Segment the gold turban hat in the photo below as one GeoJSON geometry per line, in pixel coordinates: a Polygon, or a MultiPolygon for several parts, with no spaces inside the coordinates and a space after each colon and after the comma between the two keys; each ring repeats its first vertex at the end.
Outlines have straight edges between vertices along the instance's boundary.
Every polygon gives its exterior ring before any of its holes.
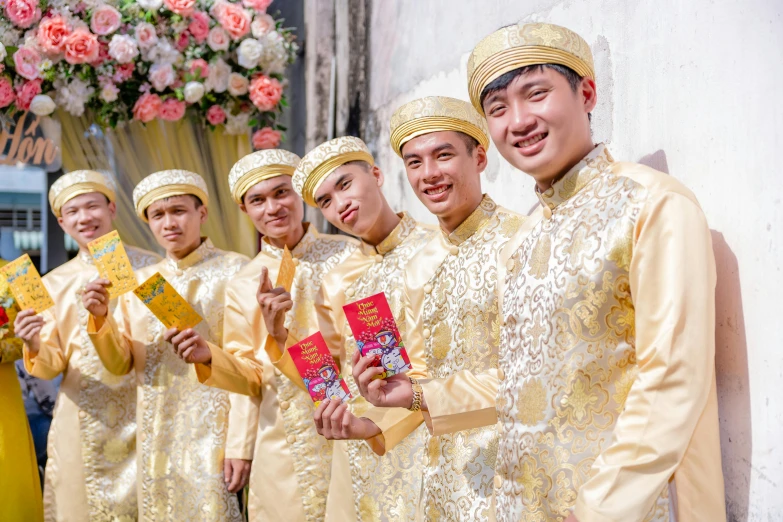
{"type": "Polygon", "coordinates": [[[135,188],[133,192],[133,201],[137,215],[147,223],[145,211],[152,203],[161,199],[182,195],[193,195],[200,199],[204,206],[208,206],[208,193],[206,183],[200,175],[189,171],[175,169],[156,172],[144,178],[135,188]]]}
{"type": "Polygon", "coordinates": [[[61,217],[61,210],[63,205],[74,197],[88,193],[98,192],[104,195],[113,203],[116,199],[116,187],[114,181],[109,176],[97,171],[87,170],[76,170],[68,173],[58,178],[52,185],[49,191],[48,197],[50,206],[52,211],[56,217],[61,217]]]}
{"type": "Polygon", "coordinates": [[[292,182],[295,190],[308,205],[315,207],[315,194],[323,181],[336,169],[346,163],[353,161],[364,161],[374,166],[374,159],[367,146],[361,139],[351,136],[344,136],[323,143],[306,154],[299,164],[293,176],[292,182]]]}
{"type": "Polygon", "coordinates": [[[402,147],[408,141],[424,134],[441,131],[456,131],[461,132],[476,139],[485,149],[489,148],[489,135],[486,120],[468,102],[450,97],[436,96],[417,99],[402,106],[395,111],[391,118],[390,125],[391,129],[390,140],[392,148],[402,158],[402,147]]]}
{"type": "Polygon", "coordinates": [[[251,187],[264,180],[283,175],[292,176],[301,159],[296,154],[280,149],[269,149],[254,152],[241,158],[230,170],[228,181],[232,197],[237,204],[242,204],[242,198],[251,187]]]}
{"type": "Polygon", "coordinates": [[[522,23],[500,29],[481,40],[472,51],[468,63],[468,89],[472,104],[480,113],[484,115],[480,100],[481,93],[486,86],[502,75],[513,70],[531,65],[554,64],[565,66],[575,71],[579,76],[595,79],[593,60],[590,48],[584,39],[574,32],[566,28],[552,24],[542,23],[522,23]]]}

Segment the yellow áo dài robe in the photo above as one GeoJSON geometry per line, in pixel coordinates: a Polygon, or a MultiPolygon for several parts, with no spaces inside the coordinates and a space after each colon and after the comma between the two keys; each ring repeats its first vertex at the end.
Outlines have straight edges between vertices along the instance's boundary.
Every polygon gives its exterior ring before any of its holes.
{"type": "Polygon", "coordinates": [[[509,242],[500,257],[503,325],[498,410],[502,431],[496,478],[496,516],[499,521],[564,520],[572,510],[580,522],[637,521],[719,522],[725,519],[714,366],[715,269],[709,228],[694,195],[673,178],[642,165],[616,162],[601,144],[540,197],[541,204],[532,220],[509,242]]]}
{"type": "MultiPolygon", "coordinates": [[[[317,308],[321,317],[321,331],[330,349],[339,349],[342,371],[353,396],[351,407],[353,413],[359,417],[371,407],[361,396],[351,375],[352,357],[356,350],[356,344],[342,308],[346,304],[383,292],[386,296],[405,340],[403,290],[405,269],[413,256],[438,233],[435,228],[422,225],[403,212],[400,222],[390,235],[375,247],[364,243],[344,262],[326,276],[322,289],[322,301],[317,308]]],[[[338,484],[334,481],[332,495],[345,497],[351,509],[340,507],[338,512],[328,511],[329,515],[341,520],[351,519],[365,521],[415,521],[420,498],[425,453],[424,449],[425,429],[422,425],[383,456],[377,456],[364,441],[335,441],[335,467],[339,466],[340,458],[350,468],[349,483],[338,484]]]]}
{"type": "MultiPolygon", "coordinates": [[[[64,373],[48,437],[44,492],[44,508],[46,521],[88,521],[102,519],[135,520],[137,516],[135,444],[136,440],[136,386],[133,378],[116,376],[104,368],[87,333],[88,312],[83,307],[81,295],[85,284],[100,277],[91,256],[86,252],[80,252],[75,258],[43,276],[43,282],[56,304],[42,313],[45,320],[40,336],[40,351],[34,355],[25,348],[25,368],[34,378],[51,379],[64,373]]],[[[161,260],[156,254],[125,245],[134,271],[161,260]]]]}
{"type": "MultiPolygon", "coordinates": [[[[236,495],[229,493],[224,481],[223,470],[230,405],[229,393],[201,385],[192,366],[178,357],[173,346],[162,338],[167,329],[132,292],[118,297],[118,315],[108,317],[99,330],[95,330],[94,318],[90,317],[89,334],[105,366],[114,374],[123,375],[135,370],[138,391],[137,416],[138,507],[140,520],[171,521],[239,521],[241,516],[236,495]]],[[[224,294],[226,285],[248,261],[245,256],[216,249],[206,237],[198,248],[178,262],[168,258],[138,272],[139,281],[144,281],[156,272],[160,273],[203,319],[194,329],[208,342],[219,347],[222,342],[224,294]]]]}

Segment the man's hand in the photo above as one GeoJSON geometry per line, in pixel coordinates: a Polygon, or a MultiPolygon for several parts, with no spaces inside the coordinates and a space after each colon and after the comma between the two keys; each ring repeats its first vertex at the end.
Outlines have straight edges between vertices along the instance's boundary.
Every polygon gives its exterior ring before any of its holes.
{"type": "Polygon", "coordinates": [[[251,460],[237,459],[224,459],[224,479],[229,492],[235,493],[244,488],[248,483],[252,462],[251,460]]]}
{"type": "Polygon", "coordinates": [[[109,295],[106,287],[112,283],[105,279],[98,279],[86,285],[82,294],[82,299],[84,307],[92,315],[97,318],[104,318],[108,315],[109,295]]]}
{"type": "Polygon", "coordinates": [[[382,433],[377,425],[369,419],[356,417],[349,411],[347,403],[325,399],[318,407],[314,413],[314,421],[319,434],[330,440],[365,440],[382,433]]]}
{"type": "MultiPolygon", "coordinates": [[[[384,372],[384,368],[372,366],[377,361],[377,356],[361,357],[357,350],[352,357],[353,366],[352,374],[362,396],[369,402],[377,407],[394,407],[411,408],[413,400],[413,389],[409,378],[404,374],[397,374],[384,379],[374,378],[384,372]]],[[[422,409],[426,409],[423,398],[422,399],[422,409]]]]}
{"type": "Polygon", "coordinates": [[[262,312],[266,327],[270,335],[274,338],[281,350],[284,350],[288,332],[284,325],[286,312],[293,307],[293,303],[290,293],[285,291],[283,287],[273,288],[266,267],[261,268],[260,282],[257,293],[257,300],[262,312]]]}
{"type": "Polygon", "coordinates": [[[206,341],[193,329],[187,329],[181,332],[175,328],[170,328],[164,334],[164,340],[171,343],[174,347],[177,355],[187,363],[197,363],[206,364],[210,363],[212,358],[210,349],[206,341]]]}
{"type": "Polygon", "coordinates": [[[26,344],[31,353],[37,353],[40,348],[40,332],[44,324],[44,317],[38,314],[32,309],[20,311],[17,315],[14,322],[14,329],[16,337],[23,340],[26,344]]]}

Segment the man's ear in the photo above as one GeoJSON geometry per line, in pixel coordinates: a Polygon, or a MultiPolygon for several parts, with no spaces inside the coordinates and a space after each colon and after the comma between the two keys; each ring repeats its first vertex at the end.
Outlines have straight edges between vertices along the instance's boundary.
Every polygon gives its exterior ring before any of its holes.
{"type": "Polygon", "coordinates": [[[116,203],[112,201],[110,201],[108,205],[108,207],[112,221],[116,218],[117,210],[116,203]]]}
{"type": "Polygon", "coordinates": [[[372,173],[375,178],[376,178],[376,182],[378,187],[382,187],[385,179],[384,175],[381,169],[376,165],[372,167],[372,173]]]}
{"type": "Polygon", "coordinates": [[[477,163],[477,167],[479,172],[483,172],[486,168],[488,163],[488,159],[486,150],[483,145],[478,144],[475,148],[474,153],[477,163]]]}
{"type": "Polygon", "coordinates": [[[591,113],[597,104],[597,94],[595,81],[586,77],[582,79],[579,88],[579,92],[582,98],[583,105],[586,113],[591,113]]]}
{"type": "Polygon", "coordinates": [[[208,214],[208,209],[206,205],[203,205],[198,208],[200,215],[200,224],[204,224],[207,220],[208,214]]]}

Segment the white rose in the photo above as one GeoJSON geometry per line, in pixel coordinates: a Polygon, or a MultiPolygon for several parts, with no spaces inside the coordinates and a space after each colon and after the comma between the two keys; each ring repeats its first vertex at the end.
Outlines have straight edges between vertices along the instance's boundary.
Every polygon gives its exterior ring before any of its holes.
{"type": "Polygon", "coordinates": [[[219,59],[210,65],[209,74],[204,86],[209,91],[213,91],[217,93],[221,93],[227,91],[231,69],[230,67],[226,62],[221,59],[219,59]]]}
{"type": "Polygon", "coordinates": [[[224,51],[228,50],[229,44],[229,34],[221,27],[215,26],[209,32],[207,38],[207,44],[214,52],[224,51]]]}
{"type": "Polygon", "coordinates": [[[5,46],[1,41],[0,44],[0,62],[4,61],[7,55],[7,52],[5,46]]]}
{"type": "Polygon", "coordinates": [[[163,4],[163,0],[137,0],[137,4],[141,6],[142,8],[147,10],[154,11],[158,10],[163,4]]]}
{"type": "Polygon", "coordinates": [[[115,34],[112,38],[109,44],[109,55],[121,64],[125,64],[134,60],[139,53],[136,41],[131,36],[125,35],[115,34]]]}
{"type": "Polygon", "coordinates": [[[13,46],[18,46],[21,35],[21,31],[12,27],[6,27],[0,36],[4,45],[13,46]]]}
{"type": "Polygon", "coordinates": [[[227,114],[227,121],[225,125],[225,130],[228,135],[240,135],[248,133],[250,129],[249,122],[250,113],[240,113],[236,115],[227,114]]]}
{"type": "Polygon", "coordinates": [[[155,45],[158,41],[158,39],[155,28],[153,25],[147,22],[141,22],[134,27],[134,34],[139,47],[143,49],[148,49],[155,45]]]}
{"type": "Polygon", "coordinates": [[[114,84],[109,83],[104,85],[102,89],[100,94],[100,98],[107,103],[111,103],[117,100],[118,96],[119,90],[114,84]]]}
{"type": "Polygon", "coordinates": [[[278,73],[283,73],[288,62],[289,57],[285,39],[277,31],[272,31],[265,36],[263,43],[264,52],[258,63],[266,74],[278,73]]]}
{"type": "Polygon", "coordinates": [[[40,94],[35,96],[32,100],[30,104],[30,111],[39,116],[46,116],[52,113],[56,106],[54,101],[47,95],[40,94]]]}
{"type": "Polygon", "coordinates": [[[194,81],[190,81],[185,85],[184,90],[184,97],[186,102],[191,103],[195,103],[199,101],[205,93],[205,88],[203,84],[199,82],[194,81]]]}
{"type": "Polygon", "coordinates": [[[71,114],[75,116],[81,116],[84,112],[85,104],[87,100],[94,92],[94,88],[87,82],[74,78],[69,82],[63,79],[56,80],[54,84],[54,88],[57,94],[55,100],[58,106],[62,107],[71,114]]]}
{"type": "Polygon", "coordinates": [[[229,77],[228,87],[228,91],[231,95],[236,96],[241,96],[247,94],[248,90],[249,80],[244,76],[238,73],[231,73],[229,77]]]}
{"type": "Polygon", "coordinates": [[[247,69],[251,69],[257,66],[263,51],[263,46],[256,40],[252,38],[246,38],[241,43],[237,51],[239,65],[247,69]]]}
{"type": "Polygon", "coordinates": [[[260,39],[275,28],[275,20],[268,14],[265,13],[256,15],[251,25],[252,34],[255,38],[260,39]]]}
{"type": "Polygon", "coordinates": [[[151,66],[149,73],[149,80],[153,87],[158,91],[163,91],[167,87],[175,82],[176,78],[176,74],[171,64],[164,64],[158,63],[151,66]]]}

